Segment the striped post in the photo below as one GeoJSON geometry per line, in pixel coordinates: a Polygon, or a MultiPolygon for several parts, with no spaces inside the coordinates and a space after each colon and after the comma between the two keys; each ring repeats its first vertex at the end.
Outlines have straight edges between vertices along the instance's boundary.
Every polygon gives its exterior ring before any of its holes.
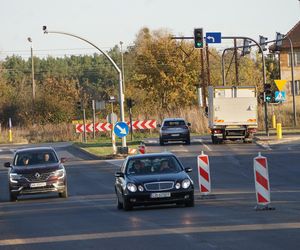
{"type": "Polygon", "coordinates": [[[200,193],[204,195],[208,195],[211,191],[211,187],[210,174],[209,160],[208,155],[205,155],[202,150],[201,155],[198,155],[198,177],[200,193]]]}
{"type": "Polygon", "coordinates": [[[258,156],[254,158],[253,165],[254,165],[254,169],[255,185],[256,192],[257,206],[261,205],[267,207],[271,203],[270,196],[270,187],[269,180],[268,167],[267,158],[262,156],[260,152],[259,152],[258,156]]]}

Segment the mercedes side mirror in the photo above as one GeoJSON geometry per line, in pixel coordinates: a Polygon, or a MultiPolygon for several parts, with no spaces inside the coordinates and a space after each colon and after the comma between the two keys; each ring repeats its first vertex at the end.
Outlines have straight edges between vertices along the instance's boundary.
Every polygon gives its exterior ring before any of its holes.
{"type": "Polygon", "coordinates": [[[115,177],[124,177],[124,173],[120,172],[116,172],[115,175],[115,177]]]}
{"type": "Polygon", "coordinates": [[[190,167],[186,168],[185,167],[185,172],[188,172],[186,173],[192,172],[192,168],[188,168],[190,167]]]}

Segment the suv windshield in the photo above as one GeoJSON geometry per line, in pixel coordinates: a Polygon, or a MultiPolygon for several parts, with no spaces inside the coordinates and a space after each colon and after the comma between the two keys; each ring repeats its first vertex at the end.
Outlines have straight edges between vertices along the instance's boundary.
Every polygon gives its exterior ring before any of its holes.
{"type": "Polygon", "coordinates": [[[14,165],[17,166],[37,165],[38,164],[57,163],[58,163],[58,159],[56,155],[53,151],[49,150],[42,150],[44,151],[38,150],[40,151],[23,151],[16,154],[14,160],[14,165]]]}
{"type": "Polygon", "coordinates": [[[126,173],[130,175],[140,175],[151,174],[172,173],[177,173],[183,170],[181,166],[175,158],[176,157],[164,156],[162,157],[151,157],[138,159],[134,159],[130,160],[127,164],[126,173]]]}

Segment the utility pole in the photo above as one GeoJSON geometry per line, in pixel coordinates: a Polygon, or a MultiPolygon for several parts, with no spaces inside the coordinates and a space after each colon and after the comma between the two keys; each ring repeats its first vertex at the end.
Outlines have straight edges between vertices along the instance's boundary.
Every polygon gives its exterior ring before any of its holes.
{"type": "Polygon", "coordinates": [[[235,61],[235,65],[236,81],[236,85],[239,85],[239,77],[238,66],[237,51],[237,42],[235,38],[234,40],[234,47],[235,61]]]}
{"type": "Polygon", "coordinates": [[[122,47],[123,43],[124,42],[120,41],[121,55],[121,64],[122,72],[123,86],[123,91],[125,94],[125,79],[124,66],[123,53],[123,49],[122,47]]]}
{"type": "Polygon", "coordinates": [[[206,54],[207,68],[207,84],[209,85],[211,83],[210,78],[210,69],[209,54],[209,50],[207,42],[206,45],[206,54]]]}
{"type": "Polygon", "coordinates": [[[31,37],[29,37],[26,39],[30,42],[31,46],[31,58],[32,74],[32,92],[33,104],[35,101],[35,88],[36,88],[35,84],[34,69],[34,65],[33,50],[32,40],[31,37]]]}
{"type": "Polygon", "coordinates": [[[200,89],[202,86],[202,91],[203,103],[203,107],[206,107],[207,106],[206,101],[206,85],[205,80],[204,63],[204,53],[203,49],[200,49],[200,53],[201,67],[201,80],[202,82],[200,86],[199,85],[200,89]]]}

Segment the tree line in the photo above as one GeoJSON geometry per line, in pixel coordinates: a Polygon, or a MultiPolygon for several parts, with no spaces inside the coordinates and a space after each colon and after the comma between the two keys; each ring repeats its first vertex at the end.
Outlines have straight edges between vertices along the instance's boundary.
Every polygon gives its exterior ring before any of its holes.
{"type": "MultiPolygon", "coordinates": [[[[118,101],[118,74],[107,59],[102,54],[69,56],[55,58],[50,56],[46,58],[34,57],[35,78],[36,86],[36,96],[33,100],[32,89],[31,58],[25,59],[17,55],[10,56],[1,62],[0,67],[0,121],[3,125],[7,124],[8,118],[12,118],[14,125],[25,126],[35,124],[50,124],[69,123],[74,119],[81,118],[81,112],[78,108],[77,102],[81,101],[87,111],[87,117],[91,116],[91,100],[108,100],[110,96],[115,96],[118,101]]],[[[124,53],[125,96],[134,100],[133,114],[147,117],[156,116],[179,109],[189,110],[197,106],[197,88],[201,82],[212,85],[222,85],[221,66],[221,53],[212,47],[209,48],[210,68],[210,84],[205,76],[201,75],[202,67],[207,73],[207,64],[201,65],[199,50],[194,49],[193,41],[185,40],[171,40],[172,33],[167,30],[151,30],[143,27],[138,33],[132,46],[128,47],[124,53]]],[[[261,60],[259,55],[253,54],[252,56],[240,57],[238,61],[239,67],[239,85],[256,85],[260,90],[262,86],[261,60]]],[[[277,61],[272,58],[266,58],[267,66],[267,76],[269,80],[276,78],[278,71],[277,61]]],[[[108,53],[121,69],[121,54],[118,46],[114,46],[108,53]]],[[[226,82],[237,85],[233,66],[226,73],[226,82]]],[[[232,52],[228,52],[225,57],[227,69],[232,63],[232,52]]],[[[110,110],[110,105],[106,110],[99,112],[98,117],[104,119],[110,110]]]]}

